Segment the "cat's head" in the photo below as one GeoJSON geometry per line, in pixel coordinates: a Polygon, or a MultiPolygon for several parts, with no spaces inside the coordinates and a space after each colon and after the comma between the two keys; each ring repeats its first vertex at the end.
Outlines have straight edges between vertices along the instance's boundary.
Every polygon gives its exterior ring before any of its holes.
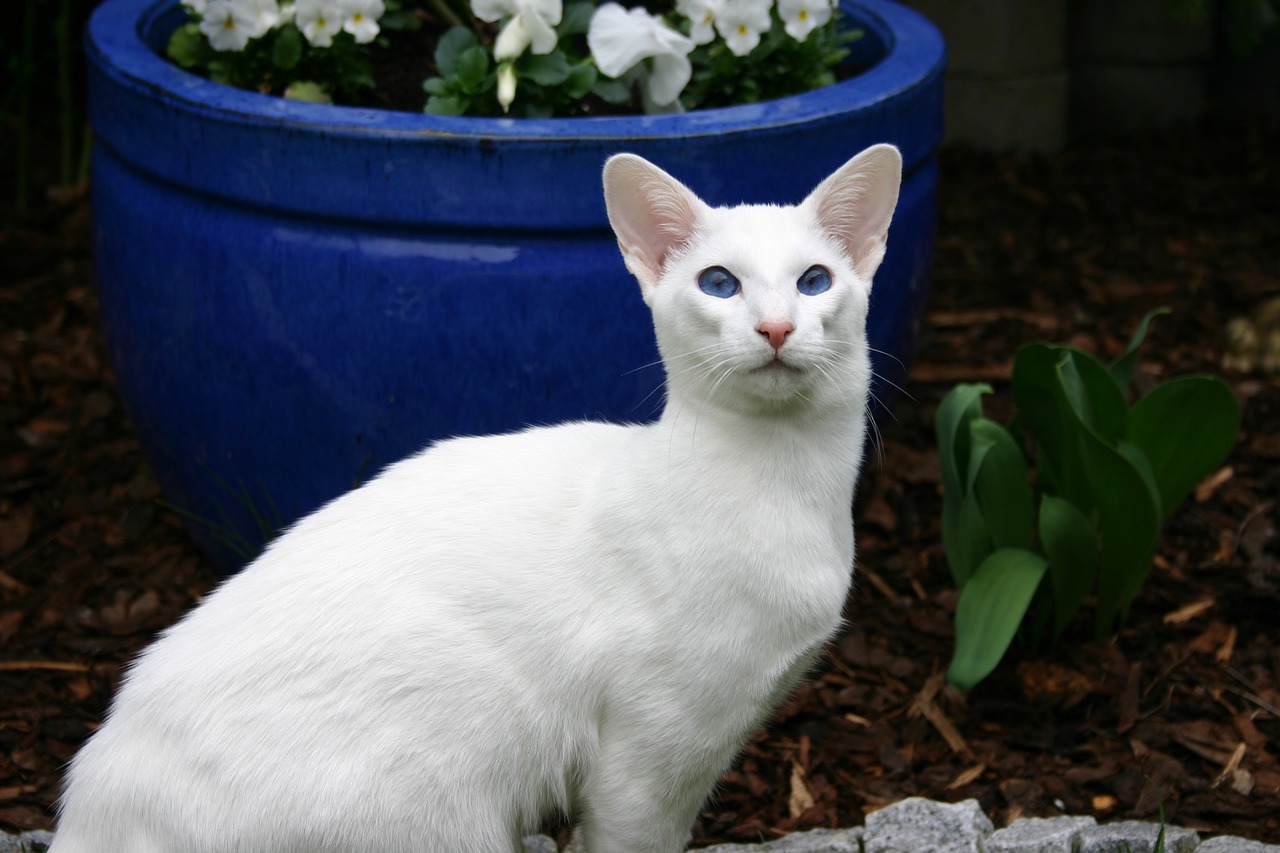
{"type": "Polygon", "coordinates": [[[639,281],[645,301],[652,308],[659,346],[666,364],[670,397],[704,401],[739,410],[782,411],[796,407],[864,406],[871,379],[865,329],[872,278],[884,255],[886,235],[897,200],[901,174],[900,153],[891,145],[877,145],[860,153],[826,179],[798,206],[749,205],[712,209],[674,178],[637,155],[619,154],[605,163],[604,180],[606,207],[627,267],[639,281]]]}

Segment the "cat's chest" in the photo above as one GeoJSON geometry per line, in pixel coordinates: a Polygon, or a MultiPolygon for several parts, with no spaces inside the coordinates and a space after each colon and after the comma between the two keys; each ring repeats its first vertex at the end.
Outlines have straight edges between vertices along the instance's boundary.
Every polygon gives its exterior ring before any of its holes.
{"type": "Polygon", "coordinates": [[[750,477],[665,476],[659,475],[604,495],[590,512],[585,550],[604,557],[597,565],[608,584],[630,590],[639,602],[661,602],[666,611],[702,621],[741,624],[747,631],[763,628],[805,639],[825,632],[838,621],[850,580],[853,560],[853,532],[849,506],[775,483],[752,483],[750,477]]]}

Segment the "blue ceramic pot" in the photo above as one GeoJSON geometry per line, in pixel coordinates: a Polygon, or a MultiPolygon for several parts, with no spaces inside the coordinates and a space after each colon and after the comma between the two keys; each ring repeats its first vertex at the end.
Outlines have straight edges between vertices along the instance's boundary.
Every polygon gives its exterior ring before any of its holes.
{"type": "MultiPolygon", "coordinates": [[[[866,31],[850,61],[870,70],[825,89],[762,104],[665,116],[538,120],[452,118],[299,103],[220,86],[181,70],[162,58],[163,46],[184,15],[176,0],[103,0],[88,25],[89,107],[94,130],[93,211],[95,260],[110,355],[141,444],[171,504],[259,544],[258,523],[288,522],[433,440],[579,418],[649,420],[660,410],[662,376],[647,310],[615,247],[601,197],[600,170],[608,155],[630,150],[656,162],[713,204],[798,201],[828,173],[870,143],[893,142],[904,154],[906,174],[887,256],[875,282],[870,331],[878,372],[889,382],[901,382],[924,305],[932,251],[944,56],[942,37],[922,16],[885,0],[844,0],[848,22],[866,31]]],[[[213,559],[228,570],[240,564],[204,523],[191,530],[213,559]]]]}

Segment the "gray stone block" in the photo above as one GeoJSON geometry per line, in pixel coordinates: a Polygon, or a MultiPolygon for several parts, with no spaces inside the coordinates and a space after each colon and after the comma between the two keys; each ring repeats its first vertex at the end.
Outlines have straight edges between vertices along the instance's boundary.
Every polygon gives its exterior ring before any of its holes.
{"type": "Polygon", "coordinates": [[[53,833],[45,830],[31,830],[15,836],[4,832],[0,832],[0,853],[43,853],[53,841],[53,833]]]}
{"type": "Polygon", "coordinates": [[[985,853],[1074,853],[1079,838],[1082,832],[1097,825],[1094,817],[1079,817],[1031,818],[1021,819],[997,831],[985,843],[985,853]]]}
{"type": "MultiPolygon", "coordinates": [[[[1081,832],[1079,853],[1154,853],[1161,828],[1159,824],[1135,821],[1123,821],[1086,829],[1081,832]]],[[[1197,832],[1167,825],[1164,829],[1164,853],[1192,853],[1200,845],[1197,832]]]]}
{"type": "Polygon", "coordinates": [[[1069,12],[1069,35],[1070,55],[1073,61],[1097,61],[1130,64],[1155,65],[1207,59],[1213,49],[1213,30],[1212,15],[1198,22],[1191,22],[1170,13],[1169,4],[1163,0],[1072,0],[1069,12]]]}
{"type": "Polygon", "coordinates": [[[983,853],[983,844],[995,828],[975,799],[953,804],[936,803],[922,798],[910,798],[868,815],[864,835],[864,849],[865,853],[968,853],[983,853]]]}
{"type": "Polygon", "coordinates": [[[1066,0],[919,0],[906,0],[906,4],[925,15],[942,32],[947,44],[949,73],[961,76],[1005,78],[1040,74],[1061,70],[1065,60],[1066,0]]]}
{"type": "Polygon", "coordinates": [[[746,845],[740,844],[719,845],[702,849],[698,853],[861,853],[862,828],[850,829],[820,829],[796,833],[767,843],[746,845]]]}
{"type": "Polygon", "coordinates": [[[1202,65],[1190,65],[1150,67],[1090,64],[1072,68],[1070,119],[1072,134],[1076,136],[1127,134],[1164,128],[1196,120],[1205,111],[1206,73],[1202,65]]]}
{"type": "Polygon", "coordinates": [[[945,99],[947,142],[972,146],[981,150],[1000,151],[1016,150],[1048,153],[1062,149],[1066,143],[1069,81],[1065,71],[1041,76],[1010,79],[972,79],[956,76],[949,78],[946,86],[945,99]]]}
{"type": "Polygon", "coordinates": [[[1219,836],[1203,842],[1196,849],[1196,853],[1280,853],[1280,846],[1266,844],[1233,836],[1219,836]]]}

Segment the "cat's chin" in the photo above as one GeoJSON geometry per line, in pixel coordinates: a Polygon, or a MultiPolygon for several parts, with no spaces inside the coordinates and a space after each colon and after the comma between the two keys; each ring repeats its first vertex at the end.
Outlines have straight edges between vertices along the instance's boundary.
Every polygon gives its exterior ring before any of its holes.
{"type": "Polygon", "coordinates": [[[787,362],[779,358],[775,358],[763,364],[747,371],[745,375],[751,396],[772,408],[779,407],[790,407],[795,404],[812,403],[815,390],[812,386],[810,372],[804,368],[787,362]]]}

